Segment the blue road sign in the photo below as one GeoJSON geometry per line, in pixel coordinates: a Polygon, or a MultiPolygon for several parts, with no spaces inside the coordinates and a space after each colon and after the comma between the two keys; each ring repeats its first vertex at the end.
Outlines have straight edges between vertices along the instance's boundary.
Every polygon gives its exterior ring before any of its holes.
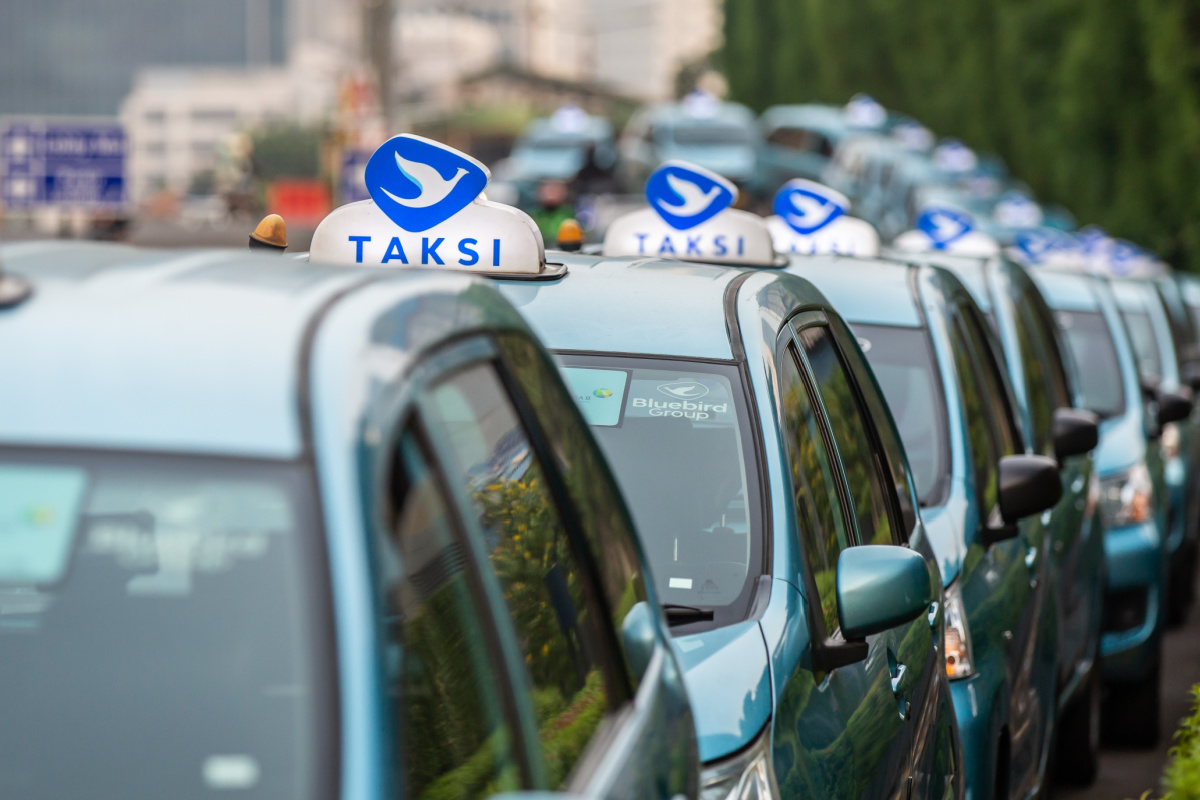
{"type": "Polygon", "coordinates": [[[16,118],[0,122],[0,202],[6,209],[29,209],[40,206],[115,207],[124,205],[127,199],[125,174],[128,145],[123,127],[117,121],[69,120],[16,118]]]}

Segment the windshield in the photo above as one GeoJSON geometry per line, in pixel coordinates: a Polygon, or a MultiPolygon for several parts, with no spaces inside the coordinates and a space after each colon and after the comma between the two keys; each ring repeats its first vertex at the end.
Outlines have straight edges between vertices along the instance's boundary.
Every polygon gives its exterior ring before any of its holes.
{"type": "Polygon", "coordinates": [[[312,484],[301,466],[227,459],[147,456],[0,448],[0,658],[5,678],[0,687],[0,797],[56,798],[212,798],[215,792],[254,790],[254,797],[287,799],[329,796],[336,748],[327,590],[323,581],[312,484]]]}
{"type": "Polygon", "coordinates": [[[932,506],[940,502],[944,477],[948,478],[950,470],[947,429],[940,378],[927,333],[924,329],[858,324],[853,329],[882,390],[900,433],[909,460],[921,506],[932,506]]]}
{"type": "Polygon", "coordinates": [[[1162,380],[1162,366],[1152,322],[1148,313],[1137,311],[1122,311],[1121,315],[1126,327],[1138,364],[1139,377],[1148,381],[1157,382],[1162,380]]]}
{"type": "Polygon", "coordinates": [[[762,533],[749,424],[739,370],[732,365],[642,359],[564,356],[564,377],[608,459],[628,503],[655,578],[658,596],[663,603],[712,608],[717,625],[742,620],[748,608],[755,578],[762,573],[762,533]]]}
{"type": "Polygon", "coordinates": [[[1120,365],[1111,332],[1101,312],[1095,311],[1056,311],[1055,315],[1059,325],[1065,334],[1067,345],[1078,368],[1080,389],[1084,407],[1104,418],[1119,416],[1125,412],[1125,397],[1120,365]]]}
{"type": "Polygon", "coordinates": [[[750,134],[746,129],[727,125],[704,125],[702,126],[678,126],[673,129],[673,139],[677,145],[697,146],[724,145],[746,145],[750,143],[750,134]]]}

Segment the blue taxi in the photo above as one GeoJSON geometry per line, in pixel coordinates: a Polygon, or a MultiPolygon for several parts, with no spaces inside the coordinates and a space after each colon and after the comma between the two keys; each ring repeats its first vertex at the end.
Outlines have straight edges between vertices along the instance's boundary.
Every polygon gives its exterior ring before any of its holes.
{"type": "Polygon", "coordinates": [[[960,278],[996,331],[1016,399],[1019,419],[1030,451],[1059,459],[1065,495],[1048,518],[1051,582],[1056,594],[1059,676],[1056,778],[1077,784],[1090,784],[1098,774],[1101,685],[1099,649],[1104,593],[1104,521],[1096,509],[1100,493],[1091,452],[1098,442],[1098,416],[1073,407],[1085,403],[1081,393],[1074,387],[1066,351],[1050,309],[1026,270],[1004,257],[980,258],[935,252],[911,257],[946,268],[960,278]]]}
{"type": "Polygon", "coordinates": [[[599,256],[562,257],[566,275],[555,283],[501,282],[502,290],[550,346],[626,492],[683,662],[705,766],[702,796],[714,800],[805,796],[926,797],[962,796],[962,763],[942,658],[944,609],[936,561],[920,517],[904,449],[869,369],[846,324],[812,285],[777,268],[767,227],[760,218],[732,209],[737,190],[717,175],[692,165],[672,161],[649,178],[646,192],[651,207],[612,224],[599,256]],[[652,257],[670,251],[688,260],[680,262],[652,257]]]}
{"type": "Polygon", "coordinates": [[[1052,588],[1048,532],[1041,515],[1059,501],[1062,490],[1056,461],[1026,453],[1017,405],[988,322],[969,292],[952,273],[932,265],[828,256],[793,257],[789,270],[808,278],[824,292],[850,323],[884,392],[912,464],[922,517],[941,567],[947,606],[947,642],[944,659],[961,734],[968,791],[973,798],[1024,798],[1044,787],[1054,731],[1057,678],[1056,598],[1052,588]],[[1006,497],[1016,468],[1040,463],[1040,502],[1014,514],[1006,497]]]}
{"type": "MultiPolygon", "coordinates": [[[[37,243],[0,247],[0,364],[8,389],[0,398],[0,643],[6,678],[0,689],[0,795],[7,797],[209,797],[214,793],[281,798],[478,798],[507,792],[537,798],[558,790],[595,798],[696,798],[698,791],[697,741],[682,674],[659,609],[661,601],[611,474],[551,361],[516,312],[495,290],[471,275],[330,266],[230,252],[161,253],[120,246],[37,243]]],[[[502,211],[511,224],[489,229],[503,253],[537,234],[516,211],[502,211]]],[[[424,156],[405,150],[413,175],[424,156]]]]}
{"type": "Polygon", "coordinates": [[[1160,684],[1167,562],[1164,533],[1168,506],[1162,454],[1156,436],[1162,425],[1178,419],[1181,408],[1155,410],[1144,393],[1131,340],[1107,280],[1068,270],[1037,268],[1030,272],[1055,316],[1075,368],[1084,406],[1100,416],[1100,441],[1095,454],[1096,471],[1101,483],[1100,512],[1105,524],[1105,598],[1101,642],[1102,673],[1109,690],[1101,717],[1106,738],[1116,742],[1151,747],[1159,738],[1160,684]]]}

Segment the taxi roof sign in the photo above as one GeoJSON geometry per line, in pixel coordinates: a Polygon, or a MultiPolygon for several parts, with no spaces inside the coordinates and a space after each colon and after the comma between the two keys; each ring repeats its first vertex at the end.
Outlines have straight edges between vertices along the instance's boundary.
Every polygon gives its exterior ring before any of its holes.
{"type": "Polygon", "coordinates": [[[870,257],[877,256],[880,250],[879,235],[868,222],[848,216],[850,202],[844,195],[824,185],[804,179],[794,179],[784,184],[775,196],[773,207],[775,214],[766,220],[777,253],[836,254],[870,257]]]}
{"type": "Polygon", "coordinates": [[[369,264],[400,267],[424,266],[514,277],[555,277],[563,271],[547,271],[543,239],[531,217],[515,208],[486,200],[483,191],[491,175],[485,166],[469,156],[443,144],[411,134],[401,134],[382,144],[369,159],[364,177],[371,199],[343,205],[326,216],[314,233],[310,251],[310,260],[346,265],[369,264]]]}
{"type": "Polygon", "coordinates": [[[918,219],[916,229],[903,233],[894,240],[893,247],[901,252],[942,252],[963,255],[987,257],[1000,254],[1000,245],[994,238],[976,229],[972,216],[967,212],[949,206],[931,205],[926,207],[918,219]]]}
{"type": "Polygon", "coordinates": [[[771,266],[777,265],[771,238],[764,221],[758,215],[732,208],[738,197],[738,188],[727,179],[705,168],[684,161],[672,160],[664,163],[651,174],[646,184],[645,195],[650,207],[622,216],[609,225],[602,246],[604,256],[661,256],[701,262],[771,266]]]}

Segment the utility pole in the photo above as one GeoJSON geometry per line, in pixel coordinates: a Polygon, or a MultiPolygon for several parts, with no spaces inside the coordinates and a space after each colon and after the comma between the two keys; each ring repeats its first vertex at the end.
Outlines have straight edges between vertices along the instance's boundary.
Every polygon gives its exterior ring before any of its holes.
{"type": "Polygon", "coordinates": [[[392,27],[395,4],[394,0],[362,0],[363,49],[365,57],[375,75],[381,114],[388,135],[393,132],[394,116],[393,79],[394,71],[392,53],[392,27]]]}

